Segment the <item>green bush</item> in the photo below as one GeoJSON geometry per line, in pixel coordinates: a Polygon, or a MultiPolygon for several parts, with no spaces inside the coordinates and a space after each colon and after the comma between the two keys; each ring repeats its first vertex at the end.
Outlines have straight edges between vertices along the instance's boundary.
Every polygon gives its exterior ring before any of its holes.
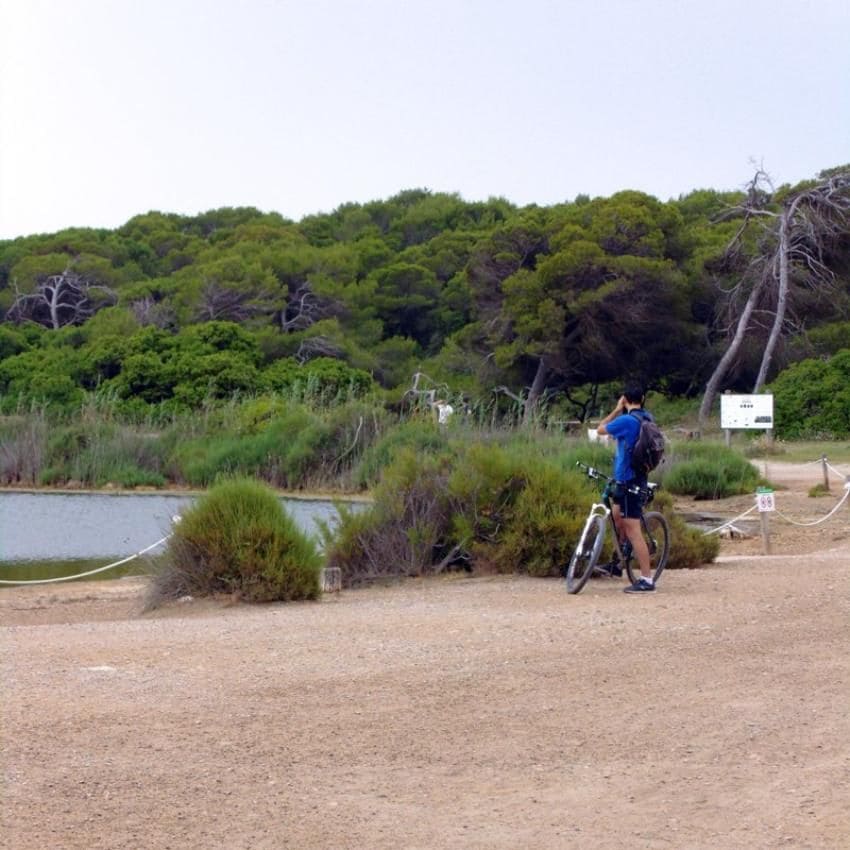
{"type": "Polygon", "coordinates": [[[506,447],[480,443],[457,443],[429,455],[421,455],[408,448],[400,449],[375,488],[373,506],[366,512],[342,511],[340,523],[333,535],[327,535],[328,563],[341,568],[345,585],[388,576],[417,575],[441,571],[455,564],[481,571],[520,572],[539,576],[560,574],[583,522],[592,493],[585,479],[535,455],[533,445],[521,443],[506,447]]]}
{"type": "MultiPolygon", "coordinates": [[[[530,441],[519,439],[500,446],[491,442],[455,443],[438,453],[419,455],[407,447],[385,469],[371,508],[365,511],[341,510],[338,528],[325,534],[329,565],[341,567],[345,586],[379,578],[427,574],[458,565],[481,572],[523,573],[535,576],[560,576],[583,526],[591,502],[598,499],[598,487],[574,467],[576,454],[604,469],[610,462],[610,452],[603,453],[595,446],[550,447],[554,454],[541,456],[530,441]]],[[[691,567],[714,560],[720,542],[687,526],[674,512],[670,494],[660,493],[651,508],[663,511],[670,524],[672,536],[670,568],[691,567]]]]}
{"type": "MultiPolygon", "coordinates": [[[[472,548],[473,562],[486,561],[500,572],[521,573],[539,577],[559,575],[569,560],[572,549],[581,531],[590,502],[587,484],[583,478],[540,460],[536,462],[514,458],[515,466],[497,496],[495,503],[489,507],[487,534],[479,524],[472,548]],[[502,526],[493,524],[492,511],[495,506],[502,526]],[[510,497],[512,489],[516,489],[515,499],[510,497]]],[[[492,451],[471,453],[466,459],[474,468],[489,465],[492,459],[492,451]]],[[[455,481],[459,481],[473,472],[467,464],[462,464],[455,481]]],[[[469,511],[460,514],[471,520],[469,511]]]]}
{"type": "Polygon", "coordinates": [[[375,485],[380,479],[382,471],[393,463],[400,453],[408,449],[417,454],[434,454],[447,448],[448,440],[445,432],[440,430],[436,423],[427,419],[414,419],[403,423],[389,430],[364,452],[353,473],[353,480],[356,485],[363,488],[369,488],[375,485]]]}
{"type": "Polygon", "coordinates": [[[843,349],[827,360],[813,359],[801,361],[784,370],[768,389],[774,393],[776,428],[777,436],[784,439],[814,438],[847,438],[850,434],[850,349],[843,349]]]}
{"type": "Polygon", "coordinates": [[[176,446],[172,459],[173,466],[181,478],[193,486],[208,486],[222,477],[243,476],[260,477],[275,486],[293,488],[300,486],[314,452],[325,436],[326,431],[319,417],[302,407],[285,408],[272,423],[257,433],[236,434],[232,432],[205,434],[176,446]]]}
{"type": "Polygon", "coordinates": [[[690,496],[698,500],[726,498],[730,496],[754,492],[761,479],[757,469],[745,458],[733,450],[718,444],[695,442],[686,442],[674,446],[666,461],[666,468],[660,477],[665,488],[671,493],[690,496]]]}
{"type": "Polygon", "coordinates": [[[276,361],[264,370],[261,377],[263,386],[268,390],[285,393],[295,398],[320,402],[336,401],[362,396],[374,388],[374,382],[368,373],[360,369],[354,368],[339,360],[327,357],[320,357],[302,364],[298,363],[294,358],[288,357],[276,361]]]}
{"type": "Polygon", "coordinates": [[[452,551],[450,536],[452,510],[447,487],[451,459],[448,455],[419,457],[408,449],[400,452],[395,462],[385,470],[384,477],[375,490],[372,506],[366,511],[338,508],[340,520],[336,529],[323,528],[328,565],[341,568],[343,585],[351,586],[378,579],[418,575],[439,571],[447,566],[451,558],[442,563],[452,551]]]}
{"type": "Polygon", "coordinates": [[[320,595],[321,558],[315,542],[300,530],[284,509],[276,495],[265,485],[245,479],[235,479],[217,485],[184,513],[167,545],[167,549],[153,576],[146,603],[146,608],[153,608],[165,601],[186,595],[207,596],[219,593],[235,594],[248,601],[265,601],[315,599],[320,595]]]}

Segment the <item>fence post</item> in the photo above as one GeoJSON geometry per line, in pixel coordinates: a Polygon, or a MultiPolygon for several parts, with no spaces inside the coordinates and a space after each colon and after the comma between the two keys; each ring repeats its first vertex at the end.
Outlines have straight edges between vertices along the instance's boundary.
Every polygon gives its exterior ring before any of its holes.
{"type": "Polygon", "coordinates": [[[824,487],[828,493],[830,489],[829,482],[828,466],[827,457],[824,453],[821,458],[823,475],[824,481],[824,487]]]}
{"type": "Polygon", "coordinates": [[[769,532],[769,523],[768,514],[775,510],[774,493],[772,489],[764,487],[758,487],[756,493],[756,503],[760,514],[763,549],[763,555],[771,555],[771,550],[769,532]]]}
{"type": "Polygon", "coordinates": [[[761,522],[761,529],[763,545],[763,555],[770,555],[771,551],[769,531],[769,525],[768,512],[763,510],[760,514],[761,522]]]}

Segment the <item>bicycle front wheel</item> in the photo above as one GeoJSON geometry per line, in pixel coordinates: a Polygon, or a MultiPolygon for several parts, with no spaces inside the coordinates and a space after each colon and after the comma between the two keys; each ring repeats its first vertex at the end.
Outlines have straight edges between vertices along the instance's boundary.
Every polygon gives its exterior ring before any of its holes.
{"type": "MultiPolygon", "coordinates": [[[[657,582],[668,560],[670,543],[670,534],[668,522],[661,512],[645,512],[641,524],[642,534],[646,542],[649,553],[651,573],[655,582],[657,582]]],[[[626,561],[626,568],[629,580],[634,583],[640,579],[641,575],[639,565],[633,553],[626,561]]]]}
{"type": "Polygon", "coordinates": [[[594,516],[580,539],[572,556],[567,571],[566,580],[568,592],[572,594],[578,593],[582,589],[594,570],[603,545],[606,527],[605,520],[602,516],[594,516]]]}

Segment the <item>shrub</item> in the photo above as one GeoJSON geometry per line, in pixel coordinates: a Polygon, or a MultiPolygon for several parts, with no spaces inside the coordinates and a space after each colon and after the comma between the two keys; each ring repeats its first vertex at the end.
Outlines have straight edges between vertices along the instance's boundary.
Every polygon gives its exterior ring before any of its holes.
{"type": "Polygon", "coordinates": [[[373,389],[374,383],[370,374],[360,369],[354,368],[339,360],[327,357],[320,357],[302,364],[290,357],[278,360],[264,370],[261,377],[263,386],[268,390],[288,393],[299,399],[311,399],[317,402],[339,400],[361,396],[373,389]]]}
{"type": "Polygon", "coordinates": [[[673,501],[669,493],[658,492],[649,510],[661,511],[667,520],[670,530],[670,552],[666,569],[690,569],[712,561],[719,555],[720,539],[715,535],[706,535],[700,530],[689,526],[673,509],[673,501]]]}
{"type": "Polygon", "coordinates": [[[272,423],[257,433],[237,434],[230,432],[204,435],[176,446],[172,459],[173,466],[181,478],[194,486],[208,486],[222,477],[244,476],[259,477],[276,486],[294,488],[299,487],[316,447],[324,440],[325,430],[318,416],[299,406],[285,409],[272,423]]]}
{"type": "MultiPolygon", "coordinates": [[[[524,573],[535,576],[560,576],[579,535],[591,502],[599,492],[575,466],[575,453],[593,455],[598,466],[610,462],[610,452],[600,456],[598,447],[580,445],[546,457],[536,453],[534,444],[519,439],[501,446],[490,443],[456,443],[438,453],[421,456],[405,448],[384,471],[372,508],[366,511],[340,510],[340,522],[333,534],[324,529],[329,565],[340,567],[347,586],[378,578],[435,573],[457,564],[476,571],[524,573]]],[[[670,568],[692,567],[712,560],[718,553],[719,541],[687,526],[674,512],[670,494],[660,493],[651,507],[666,514],[672,533],[670,568]]]]}
{"type": "Polygon", "coordinates": [[[724,446],[707,443],[688,442],[676,445],[669,458],[669,464],[662,476],[664,487],[672,493],[691,496],[696,499],[715,499],[753,492],[761,480],[758,472],[752,464],[738,453],[724,446]]]}
{"type": "Polygon", "coordinates": [[[824,361],[811,359],[796,363],[784,370],[769,388],[774,394],[777,436],[787,439],[804,438],[846,438],[850,433],[850,389],[847,382],[850,377],[850,349],[843,349],[824,361]]]}
{"type": "MultiPolygon", "coordinates": [[[[525,573],[532,576],[542,577],[559,575],[568,561],[573,547],[581,531],[589,501],[587,485],[583,479],[544,462],[522,464],[522,474],[517,467],[512,477],[515,482],[522,482],[514,500],[503,499],[504,529],[495,528],[495,539],[491,542],[478,534],[472,549],[474,562],[485,559],[501,572],[525,573]]],[[[480,453],[476,460],[486,462],[488,458],[480,453]]]]}
{"type": "Polygon", "coordinates": [[[248,601],[264,601],[314,599],[319,596],[321,559],[315,542],[297,527],[276,496],[267,486],[245,479],[236,479],[217,485],[184,513],[153,576],[145,608],[153,608],[165,601],[185,595],[207,596],[219,593],[235,594],[248,601]]]}
{"type": "Polygon", "coordinates": [[[434,454],[447,448],[448,442],[446,435],[433,421],[424,419],[415,419],[403,423],[388,431],[370,447],[364,451],[363,455],[353,472],[354,483],[359,487],[370,488],[380,480],[382,470],[391,465],[397,456],[405,450],[410,450],[417,454],[434,454]]]}
{"type": "Polygon", "coordinates": [[[534,454],[533,446],[520,444],[508,447],[478,443],[454,445],[432,455],[418,455],[409,448],[400,451],[395,460],[385,469],[371,509],[365,512],[340,511],[340,523],[334,535],[326,534],[329,565],[341,567],[346,586],[381,577],[438,573],[455,563],[479,570],[526,573],[539,576],[560,574],[583,522],[591,491],[584,479],[534,454]]]}
{"type": "Polygon", "coordinates": [[[447,490],[449,456],[418,457],[408,449],[401,452],[376,489],[372,507],[364,512],[339,507],[340,522],[333,532],[325,525],[322,530],[325,539],[328,565],[341,568],[343,585],[352,586],[379,579],[406,576],[416,576],[431,572],[438,572],[449,564],[444,554],[451,549],[449,535],[452,519],[452,512],[447,490]]]}

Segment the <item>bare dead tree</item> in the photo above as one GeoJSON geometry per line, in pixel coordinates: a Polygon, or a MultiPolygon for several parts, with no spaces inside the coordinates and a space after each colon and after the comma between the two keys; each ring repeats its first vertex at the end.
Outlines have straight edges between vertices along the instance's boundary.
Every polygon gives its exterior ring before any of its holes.
{"type": "Polygon", "coordinates": [[[286,306],[280,311],[280,328],[285,333],[291,333],[304,330],[323,319],[345,315],[345,308],[340,302],[316,292],[310,281],[306,280],[300,283],[288,295],[286,306]]]}
{"type": "Polygon", "coordinates": [[[90,283],[69,266],[60,274],[50,276],[38,284],[34,292],[22,294],[14,283],[15,298],[7,313],[7,319],[17,322],[30,320],[57,330],[64,326],[81,324],[103,307],[118,303],[118,295],[108,286],[90,283]]]}
{"type": "Polygon", "coordinates": [[[149,296],[129,303],[129,309],[140,325],[145,326],[152,326],[162,329],[176,325],[176,316],[173,309],[149,296]]]}
{"type": "Polygon", "coordinates": [[[280,313],[280,322],[281,330],[287,333],[303,330],[309,327],[324,316],[319,299],[311,289],[309,283],[305,281],[299,285],[291,295],[286,305],[280,313]]]}
{"type": "Polygon", "coordinates": [[[424,407],[434,408],[437,402],[438,396],[447,397],[450,393],[450,389],[446,383],[439,384],[435,382],[428,375],[418,370],[413,374],[411,387],[403,394],[403,401],[410,405],[413,409],[424,407]]]}
{"type": "Polygon", "coordinates": [[[343,352],[341,348],[334,342],[326,337],[320,336],[316,336],[302,340],[294,356],[297,361],[301,364],[318,357],[323,357],[340,358],[343,352]]]}
{"type": "Polygon", "coordinates": [[[834,276],[825,259],[826,247],[846,232],[850,218],[850,172],[843,171],[830,175],[814,186],[803,189],[786,197],[778,210],[769,206],[774,195],[769,176],[760,168],[749,183],[746,200],[727,214],[741,216],[741,225],[726,249],[726,259],[733,262],[744,253],[743,241],[754,223],[761,229],[757,252],[730,293],[730,304],[749,287],[747,298],[734,324],[735,329],[724,353],[707,383],[699,413],[700,428],[704,427],[721,383],[738,354],[761,301],[767,301],[766,312],[772,319],[753,393],[759,392],[765,384],[778,342],[786,326],[789,297],[792,277],[809,287],[827,288],[832,287],[834,276]]]}
{"type": "Polygon", "coordinates": [[[214,279],[207,279],[201,289],[199,303],[195,312],[198,319],[202,321],[212,321],[221,320],[237,322],[242,322],[250,318],[258,312],[256,305],[252,304],[252,293],[238,290],[223,285],[214,279]]]}

